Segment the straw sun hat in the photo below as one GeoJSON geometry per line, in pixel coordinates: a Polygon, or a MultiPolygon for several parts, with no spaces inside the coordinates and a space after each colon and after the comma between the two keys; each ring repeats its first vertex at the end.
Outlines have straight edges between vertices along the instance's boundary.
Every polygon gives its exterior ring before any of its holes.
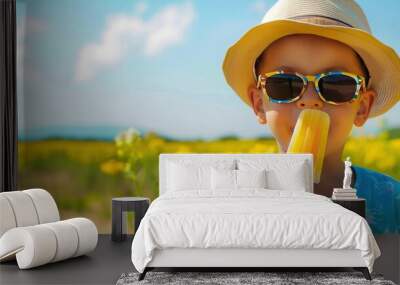
{"type": "Polygon", "coordinates": [[[227,82],[246,104],[251,106],[247,92],[249,86],[256,83],[254,68],[255,61],[265,48],[274,41],[284,36],[292,34],[312,34],[336,40],[348,45],[360,55],[369,71],[370,79],[368,87],[373,89],[377,92],[377,96],[372,107],[369,117],[375,117],[384,113],[397,103],[400,97],[400,58],[394,50],[377,39],[372,35],[368,22],[361,8],[352,0],[278,0],[272,8],[268,10],[260,23],[249,30],[235,43],[227,50],[223,64],[223,71],[227,82]]]}

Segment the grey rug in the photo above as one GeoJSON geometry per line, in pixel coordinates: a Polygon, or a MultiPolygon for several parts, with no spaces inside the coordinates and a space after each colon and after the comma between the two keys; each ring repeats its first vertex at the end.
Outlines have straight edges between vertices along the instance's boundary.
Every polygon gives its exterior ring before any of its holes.
{"type": "Polygon", "coordinates": [[[191,284],[211,284],[215,285],[220,284],[226,285],[237,284],[281,284],[285,285],[300,284],[326,284],[330,285],[361,284],[382,284],[395,285],[394,282],[386,280],[380,275],[372,274],[373,281],[369,281],[365,279],[361,272],[163,272],[151,271],[146,274],[145,280],[137,281],[139,273],[123,273],[116,284],[121,285],[146,284],[155,284],[159,285],[168,284],[176,285],[191,284]]]}

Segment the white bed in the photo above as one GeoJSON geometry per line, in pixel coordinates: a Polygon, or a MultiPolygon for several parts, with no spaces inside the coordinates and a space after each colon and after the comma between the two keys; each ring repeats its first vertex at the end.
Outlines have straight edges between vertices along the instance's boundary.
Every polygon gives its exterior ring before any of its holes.
{"type": "Polygon", "coordinates": [[[140,279],[144,278],[146,271],[156,267],[349,267],[360,269],[368,280],[374,261],[380,254],[379,248],[365,219],[354,213],[332,202],[329,198],[313,194],[312,171],[312,154],[161,154],[159,161],[159,181],[160,197],[154,200],[137,230],[132,245],[132,261],[135,267],[141,274],[140,279]],[[214,166],[228,165],[232,161],[235,169],[256,171],[259,167],[268,171],[266,189],[251,187],[243,188],[210,190],[200,183],[210,178],[201,171],[198,177],[190,178],[189,174],[183,173],[188,181],[176,184],[167,180],[176,179],[170,172],[170,161],[183,165],[214,166]],[[184,189],[185,183],[190,183],[190,179],[201,179],[197,188],[184,189]],[[177,192],[174,186],[182,188],[177,192]]]}

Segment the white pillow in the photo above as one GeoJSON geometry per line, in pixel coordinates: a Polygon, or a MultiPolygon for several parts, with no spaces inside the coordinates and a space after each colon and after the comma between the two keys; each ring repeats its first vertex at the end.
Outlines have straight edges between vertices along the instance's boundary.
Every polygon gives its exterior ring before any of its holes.
{"type": "Polygon", "coordinates": [[[308,166],[304,163],[300,163],[302,164],[297,164],[292,168],[283,172],[278,169],[269,170],[267,176],[268,184],[268,188],[280,190],[286,190],[301,191],[305,192],[308,187],[308,176],[305,174],[307,173],[305,167],[308,166]]]}
{"type": "Polygon", "coordinates": [[[198,167],[191,165],[183,165],[174,163],[170,163],[169,166],[169,178],[168,176],[169,188],[173,191],[180,191],[190,189],[202,189],[207,188],[207,184],[205,180],[206,180],[207,174],[206,172],[210,169],[206,167],[198,167]]]}
{"type": "Polygon", "coordinates": [[[243,188],[266,188],[267,184],[266,169],[258,170],[238,170],[222,169],[218,169],[212,168],[211,173],[211,190],[228,189],[235,190],[243,188]]]}
{"type": "Polygon", "coordinates": [[[168,161],[167,166],[167,191],[178,191],[198,189],[202,189],[211,190],[211,168],[222,169],[235,169],[235,161],[233,160],[202,161],[192,161],[187,159],[185,160],[180,160],[168,161]]]}
{"type": "Polygon", "coordinates": [[[267,169],[267,188],[277,190],[302,191],[306,191],[309,186],[309,181],[307,173],[309,173],[308,164],[303,160],[293,160],[289,159],[283,160],[261,159],[238,159],[238,170],[246,170],[267,169]]]}
{"type": "Polygon", "coordinates": [[[230,169],[221,169],[211,168],[211,189],[215,190],[220,189],[236,189],[236,170],[230,169]]]}
{"type": "Polygon", "coordinates": [[[267,188],[267,172],[264,168],[260,170],[235,170],[237,179],[237,188],[267,188]]]}

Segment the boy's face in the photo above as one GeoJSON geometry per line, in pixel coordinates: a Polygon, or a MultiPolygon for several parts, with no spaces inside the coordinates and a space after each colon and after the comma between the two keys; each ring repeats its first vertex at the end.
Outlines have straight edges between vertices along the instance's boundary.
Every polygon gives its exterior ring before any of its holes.
{"type": "MultiPolygon", "coordinates": [[[[330,117],[330,126],[326,154],[341,151],[351,130],[353,125],[362,126],[368,118],[375,94],[372,89],[362,93],[361,99],[353,102],[340,105],[333,105],[326,103],[320,99],[312,83],[309,83],[302,97],[298,101],[284,104],[268,102],[261,89],[257,89],[255,85],[249,87],[248,94],[259,123],[268,125],[277,141],[282,152],[286,152],[298,117],[301,111],[306,108],[318,109],[327,113],[330,117]]],[[[259,74],[281,69],[298,72],[305,75],[314,74],[332,70],[346,71],[364,76],[361,65],[354,51],[345,44],[327,38],[303,34],[297,34],[284,37],[272,43],[264,53],[258,69],[259,74]]]]}

